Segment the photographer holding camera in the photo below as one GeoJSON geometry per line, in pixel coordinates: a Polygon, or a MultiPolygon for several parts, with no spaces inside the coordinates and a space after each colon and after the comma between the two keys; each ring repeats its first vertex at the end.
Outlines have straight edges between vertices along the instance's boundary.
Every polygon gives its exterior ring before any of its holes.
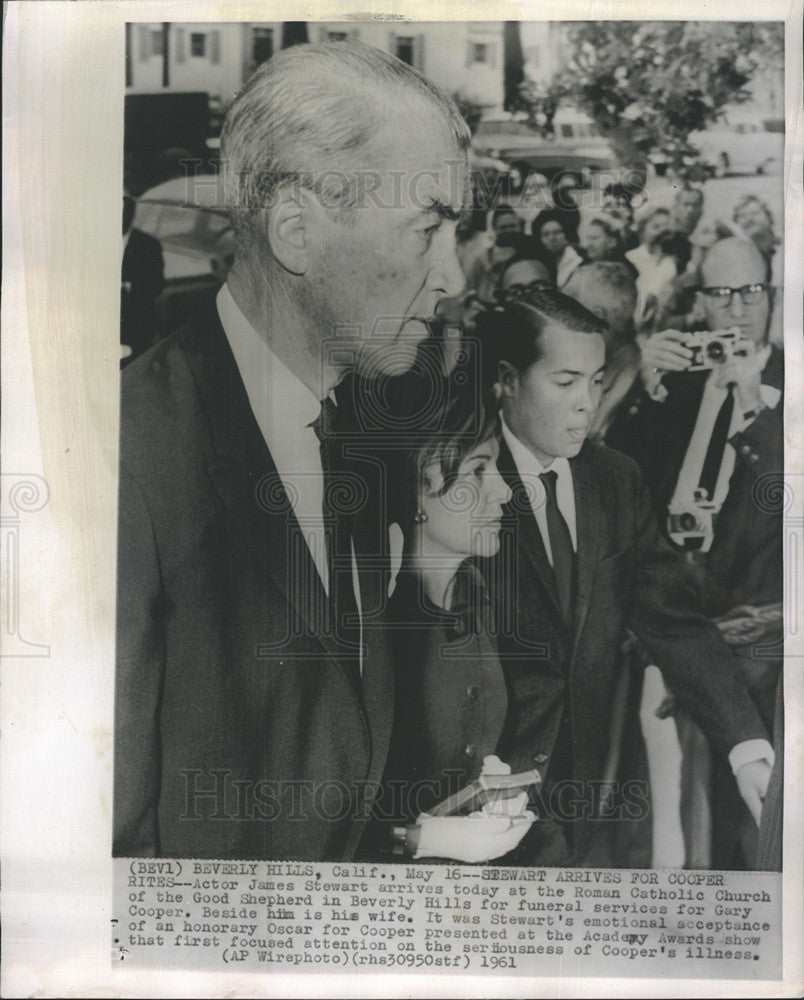
{"type": "MultiPolygon", "coordinates": [[[[776,767],[781,771],[781,658],[758,659],[750,654],[758,636],[769,649],[781,635],[782,563],[782,511],[780,503],[768,502],[781,485],[783,470],[783,356],[767,339],[773,298],[762,256],[750,241],[731,237],[713,244],[701,264],[702,286],[700,293],[708,330],[695,332],[663,331],[648,337],[643,346],[642,383],[637,385],[609,431],[606,442],[637,460],[652,494],[658,519],[672,541],[685,550],[701,579],[708,615],[718,620],[727,640],[740,647],[740,634],[752,636],[738,653],[747,685],[768,728],[774,733],[776,767]]],[[[712,790],[714,823],[711,867],[781,867],[781,810],[765,808],[758,842],[759,808],[751,809],[757,826],[741,825],[740,804],[726,771],[720,777],[713,762],[712,790]]],[[[754,766],[773,769],[774,754],[766,751],[754,766]]],[[[677,718],[682,748],[686,742],[686,723],[677,718]]],[[[688,772],[692,754],[685,754],[688,772]]]]}

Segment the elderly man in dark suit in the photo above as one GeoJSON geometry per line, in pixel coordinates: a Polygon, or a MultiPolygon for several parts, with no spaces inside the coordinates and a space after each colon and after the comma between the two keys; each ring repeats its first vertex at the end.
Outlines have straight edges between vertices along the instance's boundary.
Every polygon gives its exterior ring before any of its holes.
{"type": "Polygon", "coordinates": [[[239,94],[228,115],[222,138],[226,194],[236,241],[235,261],[212,314],[200,315],[125,370],[122,387],[119,522],[114,848],[115,855],[331,860],[353,858],[385,763],[393,712],[390,664],[378,619],[385,597],[386,530],[380,514],[381,469],[368,457],[339,450],[338,384],[351,371],[369,379],[409,368],[441,296],[460,294],[464,282],[455,251],[455,227],[465,199],[467,129],[451,102],[428,81],[391,56],[355,43],[328,43],[285,50],[266,63],[239,94]]]}
{"type": "MultiPolygon", "coordinates": [[[[701,614],[699,599],[680,559],[660,536],[648,493],[634,461],[586,438],[600,395],[604,364],[604,343],[602,322],[568,296],[542,288],[489,320],[499,324],[497,351],[504,439],[498,464],[514,493],[504,520],[500,554],[485,566],[497,606],[500,652],[509,694],[509,716],[497,753],[517,770],[543,762],[545,778],[539,810],[545,822],[535,824],[519,849],[515,860],[538,864],[603,864],[607,860],[598,801],[609,743],[616,670],[624,633],[629,627],[653,655],[680,700],[692,712],[720,755],[731,760],[743,796],[758,812],[771,770],[755,749],[768,735],[743,683],[736,676],[734,658],[715,627],[701,614]]],[[[621,807],[640,810],[646,803],[624,801],[621,807]]]]}

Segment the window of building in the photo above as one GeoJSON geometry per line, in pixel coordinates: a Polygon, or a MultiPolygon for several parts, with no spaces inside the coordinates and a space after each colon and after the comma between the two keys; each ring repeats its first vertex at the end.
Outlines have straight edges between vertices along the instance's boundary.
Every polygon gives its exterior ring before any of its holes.
{"type": "Polygon", "coordinates": [[[345,41],[349,38],[348,32],[338,31],[329,31],[327,36],[329,41],[345,41]]]}
{"type": "Polygon", "coordinates": [[[205,57],[206,53],[206,34],[194,32],[190,34],[190,53],[192,57],[205,57]]]}
{"type": "Polygon", "coordinates": [[[213,65],[219,65],[221,60],[221,34],[219,30],[213,30],[210,34],[210,60],[213,65]]]}
{"type": "Polygon", "coordinates": [[[568,139],[573,137],[573,126],[567,123],[563,123],[560,128],[561,136],[568,139]]]}
{"type": "Polygon", "coordinates": [[[260,27],[252,29],[252,59],[255,67],[260,65],[272,56],[274,51],[273,40],[273,29],[260,27]]]}
{"type": "Polygon", "coordinates": [[[163,35],[161,30],[151,30],[151,54],[155,56],[161,56],[163,53],[163,35]]]}
{"type": "Polygon", "coordinates": [[[414,41],[413,37],[405,36],[398,36],[396,40],[396,56],[402,61],[413,67],[414,61],[414,41]]]}
{"type": "Polygon", "coordinates": [[[478,63],[484,63],[488,62],[488,45],[485,43],[473,43],[472,48],[472,54],[473,62],[478,63]]]}

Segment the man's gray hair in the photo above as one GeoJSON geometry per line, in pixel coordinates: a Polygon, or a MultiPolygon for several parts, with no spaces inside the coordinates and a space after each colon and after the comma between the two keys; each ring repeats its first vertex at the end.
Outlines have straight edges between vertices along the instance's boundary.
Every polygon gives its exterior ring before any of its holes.
{"type": "Polygon", "coordinates": [[[386,169],[377,140],[383,132],[394,104],[401,109],[426,102],[462,151],[471,142],[468,127],[451,99],[423,75],[391,55],[356,41],[297,45],[277,53],[257,70],[230,106],[222,133],[222,163],[224,196],[238,242],[250,243],[279,187],[295,183],[315,192],[323,204],[348,219],[360,196],[361,174],[367,184],[370,171],[386,169]]]}

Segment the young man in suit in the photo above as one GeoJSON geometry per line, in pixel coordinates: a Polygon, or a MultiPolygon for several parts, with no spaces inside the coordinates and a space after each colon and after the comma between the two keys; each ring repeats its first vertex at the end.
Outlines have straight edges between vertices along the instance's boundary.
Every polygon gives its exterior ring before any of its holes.
{"type": "Polygon", "coordinates": [[[743,684],[736,678],[733,656],[716,629],[701,613],[696,591],[682,563],[658,532],[651,501],[634,461],[586,438],[600,397],[604,365],[604,326],[596,317],[566,295],[544,288],[509,306],[493,320],[499,323],[498,351],[503,440],[498,466],[514,492],[503,523],[500,554],[485,566],[497,609],[500,652],[508,688],[509,716],[497,753],[517,771],[541,762],[545,777],[540,812],[545,822],[535,823],[513,860],[535,864],[605,864],[604,823],[598,821],[598,801],[608,747],[615,674],[624,633],[629,627],[649,650],[681,703],[689,708],[716,749],[732,765],[743,796],[758,818],[769,777],[767,732],[743,684]]]}
{"type": "MultiPolygon", "coordinates": [[[[752,241],[731,237],[713,244],[701,263],[702,299],[708,331],[737,330],[743,343],[735,357],[706,369],[689,371],[691,354],[684,331],[665,331],[662,367],[647,376],[649,388],[638,385],[610,428],[608,443],[637,460],[649,488],[661,529],[678,528],[679,511],[694,511],[699,499],[709,506],[703,532],[670,532],[670,538],[687,549],[687,556],[701,578],[705,613],[721,618],[736,608],[781,606],[783,523],[783,356],[768,340],[773,303],[764,260],[752,241]]],[[[749,837],[738,838],[741,803],[728,776],[717,773],[712,786],[719,797],[713,820],[714,841],[712,863],[720,867],[746,866],[781,867],[781,802],[776,810],[778,830],[763,829],[775,846],[757,855],[749,837]]],[[[740,648],[737,662],[766,725],[773,732],[777,771],[782,772],[781,658],[769,636],[740,648]],[[757,644],[768,648],[765,656],[756,655],[757,644]]],[[[679,720],[682,744],[687,744],[684,720],[679,720]]]]}
{"type": "Polygon", "coordinates": [[[409,368],[441,296],[461,294],[464,279],[455,253],[455,227],[465,199],[469,132],[449,98],[394,57],[356,43],[328,43],[283,50],[261,67],[230,108],[222,138],[226,196],[236,242],[235,260],[213,312],[198,316],[125,369],[122,388],[118,568],[114,855],[329,860],[353,858],[385,763],[393,712],[393,684],[383,630],[376,624],[385,598],[386,527],[378,513],[383,485],[376,462],[338,453],[337,386],[350,371],[369,379],[409,368]]]}

